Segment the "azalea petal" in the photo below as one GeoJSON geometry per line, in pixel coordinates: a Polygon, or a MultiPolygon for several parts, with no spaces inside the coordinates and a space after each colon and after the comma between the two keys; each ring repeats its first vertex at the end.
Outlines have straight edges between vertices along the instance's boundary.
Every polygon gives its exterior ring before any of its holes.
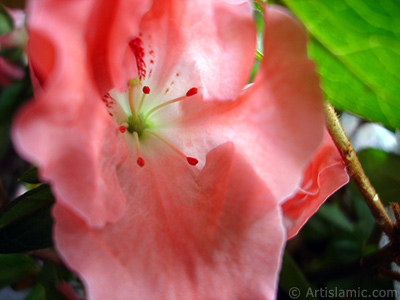
{"type": "Polygon", "coordinates": [[[31,40],[30,51],[34,72],[45,84],[36,88],[35,100],[29,102],[18,112],[12,131],[14,144],[21,155],[39,166],[41,178],[51,183],[57,199],[79,214],[92,226],[102,226],[104,223],[117,220],[123,213],[126,199],[119,185],[116,170],[126,156],[126,145],[118,130],[117,126],[108,114],[95,87],[92,75],[88,70],[84,39],[78,33],[80,26],[85,26],[87,16],[83,13],[90,11],[90,1],[79,2],[67,1],[69,5],[62,5],[58,2],[44,0],[40,1],[32,1],[30,7],[31,40]],[[53,49],[53,57],[50,61],[45,59],[46,50],[41,53],[40,42],[44,42],[53,49]],[[44,58],[45,66],[39,70],[40,58],[44,58]],[[59,25],[63,23],[72,25],[67,27],[59,25]],[[73,47],[66,44],[66,39],[73,47]],[[64,22],[57,22],[64,18],[64,22]],[[55,30],[57,34],[50,31],[55,30]]]}
{"type": "Polygon", "coordinates": [[[125,197],[119,185],[116,170],[126,155],[126,145],[119,135],[118,129],[103,108],[94,102],[92,107],[82,106],[82,101],[96,97],[95,93],[89,94],[82,91],[82,95],[76,96],[60,95],[55,92],[30,102],[19,111],[14,123],[12,134],[14,143],[20,154],[27,159],[40,166],[39,170],[42,180],[50,182],[53,190],[58,200],[63,202],[84,217],[88,223],[94,226],[102,226],[105,222],[114,221],[119,218],[123,211],[125,204],[125,197]],[[52,107],[55,101],[59,102],[56,108],[52,107]],[[74,103],[73,109],[67,105],[72,102],[74,103]]]}
{"type": "MultiPolygon", "coordinates": [[[[256,42],[255,26],[253,21],[251,4],[247,1],[236,2],[232,4],[225,1],[203,0],[188,1],[172,0],[156,0],[151,8],[140,23],[140,33],[132,40],[131,47],[136,56],[136,61],[139,67],[138,75],[143,81],[144,85],[149,85],[153,92],[157,90],[167,93],[172,90],[180,90],[180,84],[184,85],[179,96],[183,95],[192,87],[201,87],[206,99],[235,99],[247,82],[254,57],[256,42]],[[197,75],[193,77],[192,69],[200,74],[200,81],[197,75]]],[[[112,72],[116,73],[120,72],[120,64],[114,64],[112,72]]],[[[121,16],[126,17],[130,12],[121,10],[121,16]]],[[[121,43],[119,48],[124,49],[125,44],[121,43]]],[[[119,23],[122,29],[125,24],[119,23]]],[[[134,72],[130,77],[136,77],[134,72]]]]}
{"type": "Polygon", "coordinates": [[[285,225],[287,229],[287,238],[289,239],[298,233],[301,228],[307,221],[318,209],[328,197],[341,187],[348,183],[349,179],[343,162],[341,156],[328,133],[325,131],[325,137],[305,172],[302,184],[297,193],[282,203],[282,210],[284,215],[285,225]]]}
{"type": "Polygon", "coordinates": [[[143,16],[151,6],[152,1],[148,0],[115,0],[113,1],[104,0],[100,1],[93,1],[95,4],[91,13],[91,17],[87,27],[88,51],[94,67],[93,71],[95,75],[96,81],[101,93],[104,94],[114,88],[122,92],[127,88],[127,83],[130,78],[138,77],[134,58],[129,46],[129,42],[139,34],[139,24],[143,16]]]}
{"type": "Polygon", "coordinates": [[[247,143],[242,144],[243,149],[255,162],[256,169],[265,180],[276,198],[281,199],[291,193],[301,178],[301,172],[307,164],[322,138],[324,119],[322,109],[322,98],[314,63],[307,58],[306,48],[307,38],[304,30],[299,23],[282,10],[271,8],[266,10],[265,17],[264,58],[260,66],[254,85],[246,96],[250,108],[248,113],[251,117],[250,121],[245,123],[243,118],[236,123],[242,132],[253,132],[252,136],[248,135],[247,143]],[[253,148],[248,147],[249,143],[258,145],[253,148]],[[260,159],[265,157],[269,159],[260,159]]]}
{"type": "Polygon", "coordinates": [[[95,230],[62,204],[57,204],[54,211],[56,221],[55,234],[56,245],[64,258],[83,280],[90,299],[150,300],[157,299],[271,299],[275,297],[281,252],[285,238],[280,217],[279,209],[267,188],[245,160],[236,154],[230,142],[215,149],[208,154],[205,168],[199,173],[177,156],[157,154],[158,161],[149,161],[145,168],[139,168],[133,160],[132,166],[125,164],[119,176],[127,176],[135,167],[143,172],[135,172],[142,180],[138,181],[126,179],[126,192],[130,194],[127,210],[123,218],[114,224],[109,224],[101,230],[95,230]]]}
{"type": "Polygon", "coordinates": [[[260,178],[264,179],[276,199],[283,199],[292,194],[294,189],[300,184],[302,173],[322,139],[324,124],[322,108],[322,99],[318,80],[313,63],[307,58],[306,49],[307,38],[304,29],[292,18],[281,10],[270,8],[266,11],[265,22],[264,57],[254,84],[247,89],[237,101],[227,102],[216,101],[211,103],[202,101],[200,96],[181,103],[183,113],[175,124],[170,124],[170,131],[164,133],[188,153],[194,152],[200,161],[205,153],[225,140],[230,140],[234,142],[238,152],[242,153],[253,166],[260,178]]]}
{"type": "Polygon", "coordinates": [[[28,3],[27,12],[27,20],[30,38],[28,46],[29,61],[34,72],[39,81],[43,83],[47,80],[51,80],[57,82],[66,70],[71,70],[76,67],[75,72],[79,75],[80,70],[86,66],[86,63],[82,64],[82,59],[76,61],[75,57],[83,58],[85,52],[83,52],[84,42],[81,35],[82,29],[86,26],[94,1],[80,1],[82,2],[70,1],[34,0],[28,3]],[[63,25],[68,24],[68,26],[63,25]]]}
{"type": "Polygon", "coordinates": [[[55,48],[51,41],[43,34],[40,30],[36,31],[32,29],[30,32],[30,39],[27,50],[29,58],[29,66],[33,88],[35,93],[41,93],[43,88],[46,84],[47,80],[52,78],[56,79],[56,75],[52,76],[54,77],[49,76],[52,72],[55,65],[55,48]]]}
{"type": "Polygon", "coordinates": [[[250,1],[231,1],[197,0],[195,1],[188,1],[188,13],[184,13],[185,19],[184,18],[187,39],[190,41],[190,53],[195,59],[200,70],[204,89],[203,94],[205,99],[236,99],[239,94],[249,79],[251,67],[254,60],[256,47],[256,31],[252,15],[252,7],[250,1]]]}

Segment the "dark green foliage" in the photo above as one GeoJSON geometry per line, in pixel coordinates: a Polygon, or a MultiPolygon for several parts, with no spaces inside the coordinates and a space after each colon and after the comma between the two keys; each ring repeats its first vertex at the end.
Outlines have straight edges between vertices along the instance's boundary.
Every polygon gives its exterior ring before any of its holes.
{"type": "Polygon", "coordinates": [[[0,212],[0,253],[15,253],[29,251],[52,246],[51,232],[52,230],[52,220],[50,210],[54,200],[51,194],[50,187],[46,185],[42,185],[37,188],[29,191],[13,201],[0,212]]]}

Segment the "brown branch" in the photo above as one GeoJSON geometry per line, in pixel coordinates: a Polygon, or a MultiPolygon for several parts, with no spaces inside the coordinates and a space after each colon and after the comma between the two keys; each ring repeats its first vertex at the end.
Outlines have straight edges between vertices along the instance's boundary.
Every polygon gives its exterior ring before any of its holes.
{"type": "Polygon", "coordinates": [[[377,223],[384,233],[385,232],[392,240],[393,236],[394,225],[378,196],[378,195],[364,172],[353,148],[343,129],[332,105],[327,102],[324,105],[328,130],[336,145],[340,152],[346,166],[348,172],[364,199],[377,223]]]}

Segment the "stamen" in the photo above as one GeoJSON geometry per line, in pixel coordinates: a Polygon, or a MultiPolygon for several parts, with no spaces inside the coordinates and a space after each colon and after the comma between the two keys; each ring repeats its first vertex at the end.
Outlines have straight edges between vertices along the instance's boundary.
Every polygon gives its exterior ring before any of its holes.
{"type": "Polygon", "coordinates": [[[147,114],[145,118],[147,119],[150,115],[159,109],[173,103],[181,101],[187,98],[188,97],[195,95],[198,91],[197,88],[194,87],[189,90],[188,91],[185,96],[182,96],[177,98],[160,104],[151,109],[147,114]]]}
{"type": "Polygon", "coordinates": [[[175,145],[170,144],[169,142],[153,131],[148,129],[145,129],[144,132],[146,132],[152,135],[164,143],[168,146],[180,156],[186,160],[189,164],[194,166],[197,165],[198,161],[197,159],[192,157],[188,157],[174,146],[175,145]]]}
{"type": "Polygon", "coordinates": [[[189,164],[195,166],[198,164],[198,160],[196,158],[190,157],[188,157],[186,158],[189,164]]]}
{"type": "Polygon", "coordinates": [[[121,133],[125,133],[126,131],[129,126],[129,124],[125,122],[119,127],[119,129],[121,133]]]}
{"type": "Polygon", "coordinates": [[[139,139],[138,133],[136,131],[134,132],[133,133],[134,139],[135,139],[137,155],[138,159],[137,157],[137,164],[141,167],[143,167],[145,163],[144,159],[140,156],[139,139]]]}
{"type": "Polygon", "coordinates": [[[197,94],[198,90],[198,89],[194,87],[190,89],[186,94],[187,97],[193,96],[193,95],[197,94]]]}
{"type": "Polygon", "coordinates": [[[145,163],[142,157],[139,157],[137,160],[137,164],[141,167],[143,167],[145,163]]]}
{"type": "Polygon", "coordinates": [[[150,93],[150,88],[148,86],[144,86],[142,90],[143,92],[141,99],[137,108],[137,112],[138,110],[139,114],[143,103],[146,96],[146,95],[150,93]]]}
{"type": "Polygon", "coordinates": [[[149,94],[150,92],[150,88],[148,86],[144,86],[142,90],[144,94],[149,94]]]}

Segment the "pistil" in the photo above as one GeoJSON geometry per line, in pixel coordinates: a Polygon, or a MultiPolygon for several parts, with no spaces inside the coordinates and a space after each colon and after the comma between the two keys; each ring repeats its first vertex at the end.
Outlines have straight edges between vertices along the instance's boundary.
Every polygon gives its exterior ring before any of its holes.
{"type": "Polygon", "coordinates": [[[134,85],[130,85],[129,88],[129,104],[133,119],[137,122],[137,115],[136,113],[134,99],[135,101],[134,93],[135,87],[134,85]]]}
{"type": "Polygon", "coordinates": [[[143,158],[141,157],[139,143],[139,137],[137,132],[135,131],[134,130],[133,135],[135,140],[137,156],[137,164],[141,167],[143,167],[145,163],[143,158]]]}

